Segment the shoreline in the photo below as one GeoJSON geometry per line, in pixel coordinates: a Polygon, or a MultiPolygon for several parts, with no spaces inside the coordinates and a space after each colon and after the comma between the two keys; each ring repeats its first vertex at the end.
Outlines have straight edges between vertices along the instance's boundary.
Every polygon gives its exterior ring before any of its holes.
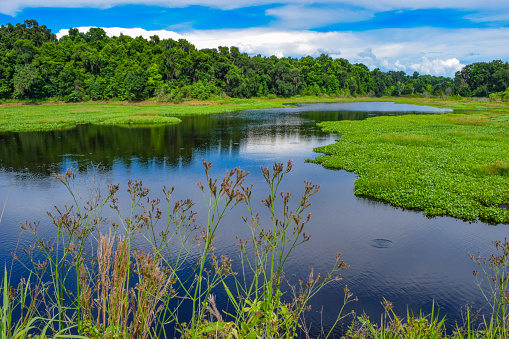
{"type": "Polygon", "coordinates": [[[47,131],[73,127],[80,124],[94,124],[138,126],[160,124],[177,124],[181,122],[180,117],[190,115],[199,115],[223,113],[253,109],[284,108],[289,104],[310,103],[387,102],[393,102],[397,104],[408,104],[479,112],[488,111],[492,114],[509,114],[509,102],[493,102],[466,98],[459,100],[428,98],[402,97],[383,97],[379,98],[367,97],[334,98],[328,97],[291,97],[270,99],[266,98],[210,100],[205,101],[191,100],[180,104],[166,103],[159,103],[151,101],[135,102],[117,101],[68,103],[58,102],[45,102],[37,104],[29,104],[20,102],[0,103],[0,132],[47,131]]]}

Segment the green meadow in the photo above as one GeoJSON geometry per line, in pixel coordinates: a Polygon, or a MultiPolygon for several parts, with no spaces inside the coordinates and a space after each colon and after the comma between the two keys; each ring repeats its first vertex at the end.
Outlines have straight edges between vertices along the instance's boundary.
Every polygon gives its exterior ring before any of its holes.
{"type": "Polygon", "coordinates": [[[160,104],[144,102],[136,104],[120,103],[94,103],[72,104],[8,105],[0,105],[0,131],[11,131],[16,132],[42,130],[52,130],[70,127],[80,124],[133,125],[176,124],[181,122],[180,117],[188,115],[199,115],[230,112],[251,109],[284,107],[280,101],[265,101],[245,99],[228,99],[219,102],[211,101],[195,101],[182,104],[160,104]]]}

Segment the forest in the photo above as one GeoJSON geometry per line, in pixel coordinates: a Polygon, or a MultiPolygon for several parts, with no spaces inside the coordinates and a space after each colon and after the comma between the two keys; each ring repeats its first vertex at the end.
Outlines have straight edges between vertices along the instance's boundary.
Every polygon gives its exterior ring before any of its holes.
{"type": "Polygon", "coordinates": [[[102,28],[91,28],[85,34],[74,28],[69,29],[68,34],[59,39],[44,25],[40,25],[34,20],[25,20],[24,23],[1,25],[0,30],[0,100],[28,100],[35,101],[51,98],[68,102],[99,100],[139,101],[154,98],[158,101],[179,103],[188,98],[204,100],[229,96],[236,98],[267,97],[289,97],[297,95],[316,96],[391,96],[414,95],[441,97],[459,96],[466,97],[489,97],[495,99],[509,99],[509,64],[500,60],[470,64],[456,73],[454,79],[414,73],[409,75],[402,71],[383,72],[378,69],[371,70],[363,64],[352,64],[344,58],[334,59],[324,53],[318,57],[286,58],[251,56],[240,52],[237,47],[222,47],[198,50],[194,45],[185,40],[161,39],[155,35],[148,40],[142,37],[133,38],[128,36],[108,37],[102,28]]]}

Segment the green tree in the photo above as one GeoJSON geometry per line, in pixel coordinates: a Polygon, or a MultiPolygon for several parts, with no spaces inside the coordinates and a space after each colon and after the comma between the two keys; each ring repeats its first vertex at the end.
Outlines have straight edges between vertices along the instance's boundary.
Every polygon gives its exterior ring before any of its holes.
{"type": "Polygon", "coordinates": [[[15,65],[15,72],[13,77],[13,81],[15,92],[15,96],[19,98],[28,99],[35,99],[37,92],[37,85],[40,77],[39,72],[36,68],[31,65],[15,65]]]}
{"type": "Polygon", "coordinates": [[[125,87],[127,95],[127,99],[131,101],[137,101],[146,99],[149,97],[149,93],[148,78],[146,72],[141,69],[142,68],[138,68],[128,72],[124,82],[125,87]]]}

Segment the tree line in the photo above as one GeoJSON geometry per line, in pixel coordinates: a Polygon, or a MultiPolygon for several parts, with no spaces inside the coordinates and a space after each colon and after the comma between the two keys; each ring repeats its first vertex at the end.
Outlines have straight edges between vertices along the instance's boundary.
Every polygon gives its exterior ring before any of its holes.
{"type": "Polygon", "coordinates": [[[198,49],[186,40],[161,39],[156,34],[148,39],[141,37],[132,38],[128,36],[108,37],[102,28],[92,28],[86,33],[79,32],[76,28],[69,29],[68,34],[58,39],[45,25],[40,25],[34,20],[25,20],[23,24],[7,25],[0,26],[0,99],[26,99],[31,100],[54,98],[68,102],[95,100],[143,100],[154,97],[161,101],[181,102],[186,98],[206,99],[227,96],[239,98],[266,96],[290,97],[295,95],[364,96],[394,96],[418,94],[426,96],[503,96],[509,85],[509,64],[500,60],[470,64],[455,74],[454,79],[414,73],[409,75],[402,71],[383,72],[378,69],[370,70],[363,63],[352,64],[344,58],[334,59],[324,53],[318,57],[286,58],[251,56],[240,52],[237,47],[219,47],[215,49],[198,49]]]}

